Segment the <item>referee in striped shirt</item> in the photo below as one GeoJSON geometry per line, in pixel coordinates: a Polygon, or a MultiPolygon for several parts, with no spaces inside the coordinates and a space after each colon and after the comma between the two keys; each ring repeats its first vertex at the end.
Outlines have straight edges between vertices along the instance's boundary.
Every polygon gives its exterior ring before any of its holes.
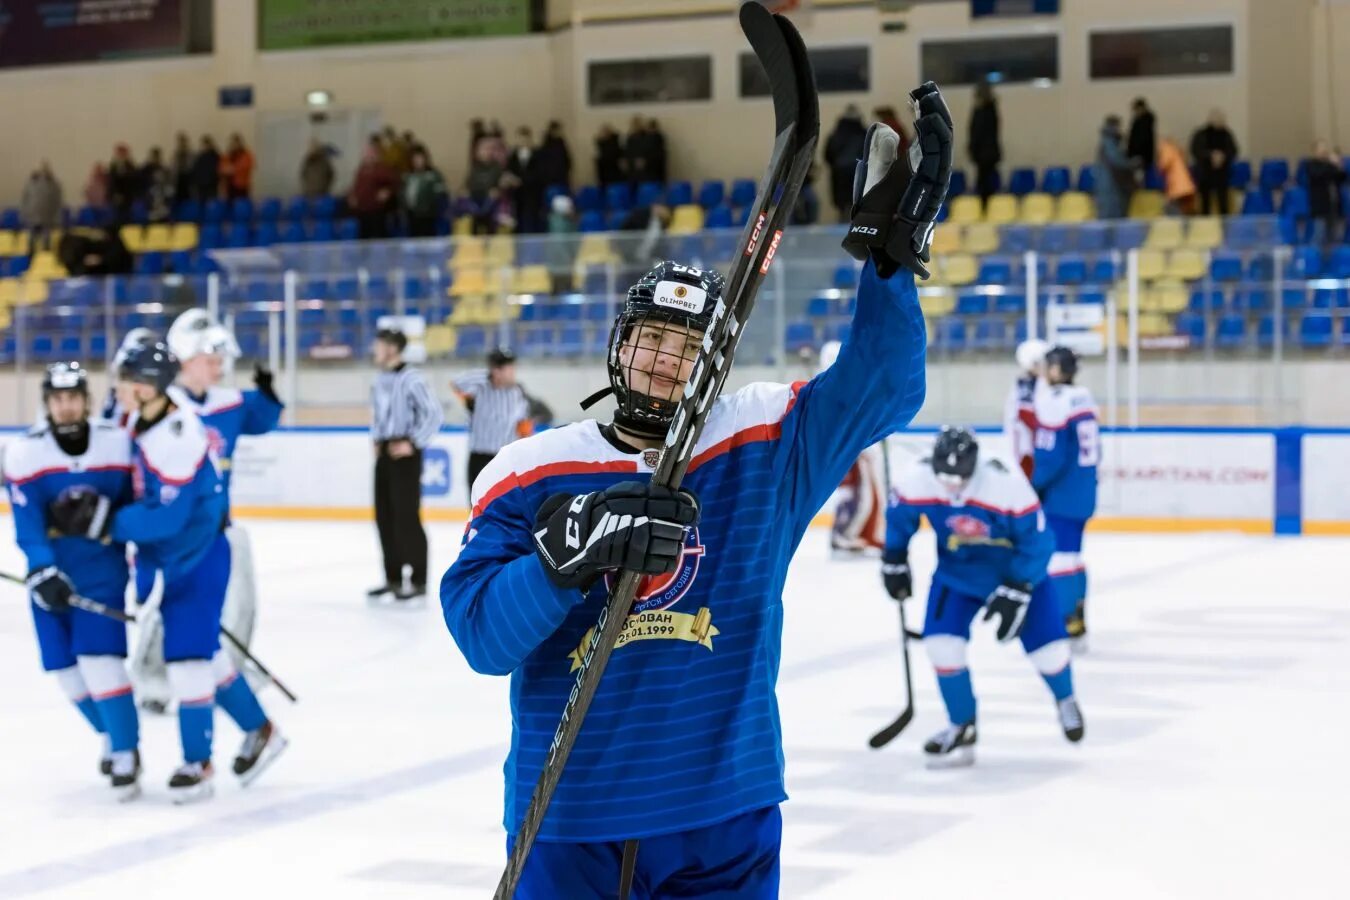
{"type": "Polygon", "coordinates": [[[497,347],[487,355],[488,369],[468,373],[452,381],[452,388],[470,413],[469,439],[468,482],[470,489],[480,472],[505,445],[533,431],[531,399],[516,380],[516,356],[509,350],[497,347]]]}
{"type": "Polygon", "coordinates": [[[385,583],[368,592],[369,599],[378,600],[389,594],[398,602],[426,596],[429,545],[420,517],[422,453],[439,432],[443,419],[443,409],[420,372],[407,366],[402,357],[408,339],[400,330],[382,329],[377,332],[373,347],[374,362],[380,369],[372,388],[372,437],[376,455],[374,486],[375,516],[383,554],[385,583]],[[404,582],[404,566],[411,568],[409,587],[404,582]]]}

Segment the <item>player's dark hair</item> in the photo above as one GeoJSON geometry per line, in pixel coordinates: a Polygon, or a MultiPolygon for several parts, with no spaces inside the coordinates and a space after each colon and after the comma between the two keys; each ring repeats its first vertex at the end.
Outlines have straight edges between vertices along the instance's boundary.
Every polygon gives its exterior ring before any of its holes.
{"type": "Polygon", "coordinates": [[[1051,366],[1057,366],[1064,380],[1063,383],[1072,384],[1078,370],[1078,355],[1071,349],[1060,344],[1048,350],[1044,358],[1044,363],[1047,374],[1051,366]]]}

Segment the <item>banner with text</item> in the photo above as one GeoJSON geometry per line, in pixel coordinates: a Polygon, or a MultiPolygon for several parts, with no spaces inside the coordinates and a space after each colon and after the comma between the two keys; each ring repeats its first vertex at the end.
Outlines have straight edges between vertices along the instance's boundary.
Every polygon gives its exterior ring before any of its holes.
{"type": "Polygon", "coordinates": [[[526,34],[531,31],[531,0],[400,0],[396,4],[385,0],[258,0],[258,49],[278,50],[389,42],[421,41],[526,34]]]}

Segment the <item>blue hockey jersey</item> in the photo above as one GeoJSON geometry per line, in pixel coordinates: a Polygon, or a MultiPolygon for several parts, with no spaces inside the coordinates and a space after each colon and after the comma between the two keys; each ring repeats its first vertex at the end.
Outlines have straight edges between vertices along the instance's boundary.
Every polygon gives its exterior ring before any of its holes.
{"type": "Polygon", "coordinates": [[[228,502],[233,456],[240,435],[260,435],[272,431],[278,426],[283,405],[258,390],[242,390],[218,386],[209,388],[204,395],[194,395],[178,384],[170,387],[168,392],[175,405],[193,410],[203,423],[222,470],[224,488],[228,502]]]}
{"type": "Polygon", "coordinates": [[[14,519],[18,544],[27,557],[29,571],[53,564],[66,574],[79,594],[93,598],[121,597],[127,583],[128,569],[123,543],[100,543],[81,537],[49,536],[47,509],[65,491],[76,486],[88,486],[111,500],[114,508],[132,500],[131,440],[126,432],[108,423],[91,420],[88,447],[83,455],[74,458],[61,449],[46,423],[35,427],[6,446],[3,467],[14,519]]]}
{"type": "MultiPolygon", "coordinates": [[[[853,328],[834,365],[807,384],[754,384],[715,402],[683,483],[701,500],[701,523],[689,532],[681,564],[672,575],[644,582],[542,826],[540,839],[558,841],[618,840],[688,830],[778,803],[785,798],[781,736],[774,688],[779,667],[784,585],[788,563],[811,520],[862,450],[908,422],[924,401],[925,331],[912,276],[904,271],[883,282],[868,264],[862,276],[853,328]]],[[[505,828],[517,830],[579,667],[580,655],[609,591],[603,581],[586,594],[553,586],[535,553],[532,531],[537,509],[553,493],[579,494],[651,475],[658,453],[628,451],[612,444],[595,421],[584,421],[508,444],[475,481],[472,513],[461,554],[442,579],[440,593],[446,624],[472,668],[483,673],[511,674],[512,740],[506,764],[505,828]]]]}
{"type": "Polygon", "coordinates": [[[1057,517],[1080,520],[1088,520],[1096,510],[1097,472],[1101,451],[1099,426],[1096,408],[1088,388],[1074,385],[1058,385],[1037,393],[1035,454],[1032,481],[1046,513],[1057,517]]]}
{"type": "Polygon", "coordinates": [[[132,417],[129,427],[134,437],[132,471],[135,502],[115,512],[111,534],[116,541],[136,542],[139,566],[162,570],[168,583],[192,571],[212,545],[224,527],[228,503],[215,454],[204,426],[191,409],[172,408],[163,419],[136,435],[137,416],[132,417]]]}
{"type": "Polygon", "coordinates": [[[981,462],[960,495],[952,495],[935,477],[927,458],[902,472],[893,505],[887,511],[886,552],[905,551],[925,516],[937,535],[938,561],[934,581],[966,595],[985,598],[1006,580],[1036,585],[1046,577],[1048,561],[1054,549],[1054,538],[1048,530],[1036,495],[1020,471],[1010,470],[996,460],[981,462]]]}

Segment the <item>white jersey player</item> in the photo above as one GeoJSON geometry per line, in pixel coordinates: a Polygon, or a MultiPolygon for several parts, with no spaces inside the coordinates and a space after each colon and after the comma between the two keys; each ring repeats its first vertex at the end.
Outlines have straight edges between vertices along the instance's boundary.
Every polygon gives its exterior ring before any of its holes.
{"type": "Polygon", "coordinates": [[[1044,372],[1044,356],[1050,348],[1048,343],[1039,339],[1030,339],[1018,345],[1015,354],[1020,373],[1011,390],[1005,403],[1003,422],[1005,435],[1008,438],[1013,458],[1029,480],[1032,475],[1034,464],[1034,438],[1037,425],[1036,412],[1037,395],[1045,391],[1044,372]]]}

